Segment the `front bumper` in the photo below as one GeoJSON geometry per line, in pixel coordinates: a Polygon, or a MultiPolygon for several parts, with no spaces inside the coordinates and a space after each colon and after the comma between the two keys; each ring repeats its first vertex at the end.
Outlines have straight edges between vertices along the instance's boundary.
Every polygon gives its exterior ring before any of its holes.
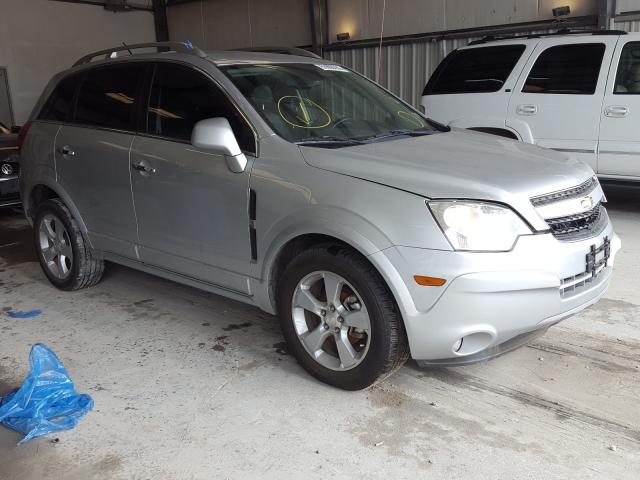
{"type": "Polygon", "coordinates": [[[560,242],[551,234],[521,236],[512,252],[482,253],[432,250],[404,247],[391,247],[371,256],[393,291],[403,316],[413,358],[424,364],[452,365],[471,363],[496,356],[527,341],[536,334],[544,333],[548,327],[598,301],[607,289],[611,277],[613,262],[621,244],[609,221],[606,227],[598,236],[577,242],[560,242]],[[587,257],[593,246],[597,248],[605,242],[606,237],[610,242],[609,258],[597,275],[585,282],[579,282],[587,268],[587,257]],[[413,279],[414,274],[444,278],[448,281],[441,287],[418,286],[413,279]]]}
{"type": "Polygon", "coordinates": [[[10,176],[0,177],[0,207],[3,207],[15,205],[19,205],[21,202],[19,190],[19,179],[18,175],[10,176]]]}

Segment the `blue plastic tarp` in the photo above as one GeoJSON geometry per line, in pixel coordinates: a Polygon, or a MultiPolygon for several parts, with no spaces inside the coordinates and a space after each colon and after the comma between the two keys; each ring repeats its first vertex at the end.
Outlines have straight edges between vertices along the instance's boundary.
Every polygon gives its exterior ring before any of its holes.
{"type": "Polygon", "coordinates": [[[93,407],[94,402],[89,395],[76,393],[73,383],[63,365],[52,350],[41,344],[34,344],[31,350],[29,359],[30,363],[30,371],[21,387],[0,397],[0,424],[26,435],[18,444],[24,443],[35,437],[57,431],[74,428],[77,424],[93,407]]]}

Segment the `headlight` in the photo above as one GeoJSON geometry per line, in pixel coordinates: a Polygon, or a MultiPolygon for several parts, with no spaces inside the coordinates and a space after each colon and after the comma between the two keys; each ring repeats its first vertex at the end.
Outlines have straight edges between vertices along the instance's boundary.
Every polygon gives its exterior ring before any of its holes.
{"type": "Polygon", "coordinates": [[[475,201],[461,200],[457,201],[432,201],[428,202],[429,207],[449,241],[455,250],[478,251],[507,251],[511,249],[520,235],[532,233],[530,229],[518,215],[512,209],[497,204],[475,201]]]}

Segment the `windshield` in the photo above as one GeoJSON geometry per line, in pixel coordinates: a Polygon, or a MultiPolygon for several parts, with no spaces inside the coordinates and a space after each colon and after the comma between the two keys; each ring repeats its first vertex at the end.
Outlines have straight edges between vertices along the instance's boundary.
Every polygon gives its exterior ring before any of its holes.
{"type": "Polygon", "coordinates": [[[301,143],[331,143],[350,145],[385,139],[395,136],[426,135],[443,129],[434,122],[429,120],[372,82],[340,66],[331,64],[271,64],[243,65],[221,67],[224,72],[277,134],[290,142],[301,143]]]}

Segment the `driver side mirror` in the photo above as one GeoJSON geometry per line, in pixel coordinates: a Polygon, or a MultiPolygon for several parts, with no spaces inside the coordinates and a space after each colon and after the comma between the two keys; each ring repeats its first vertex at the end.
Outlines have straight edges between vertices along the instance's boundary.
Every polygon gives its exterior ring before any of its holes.
{"type": "Polygon", "coordinates": [[[241,173],[246,169],[247,160],[240,148],[236,138],[227,119],[222,117],[203,119],[196,123],[193,129],[191,139],[191,144],[196,148],[213,153],[224,155],[228,168],[235,173],[241,173]]]}

